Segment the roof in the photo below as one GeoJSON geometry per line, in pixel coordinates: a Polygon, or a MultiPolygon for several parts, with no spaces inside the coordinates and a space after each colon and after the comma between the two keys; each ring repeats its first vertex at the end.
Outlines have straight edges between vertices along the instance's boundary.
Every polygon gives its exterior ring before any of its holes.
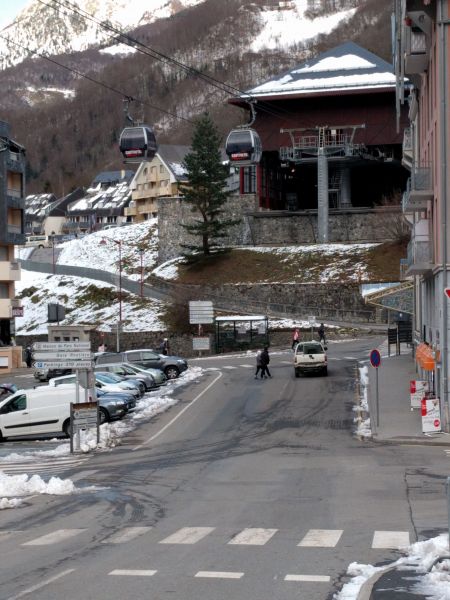
{"type": "Polygon", "coordinates": [[[176,180],[180,180],[187,181],[186,172],[184,165],[184,160],[186,156],[191,150],[190,146],[162,144],[158,148],[158,154],[160,158],[173,174],[176,180]]]}
{"type": "Polygon", "coordinates": [[[43,218],[46,214],[46,209],[56,200],[56,196],[53,194],[35,194],[33,195],[28,195],[25,200],[25,209],[26,215],[31,217],[38,218],[43,218]]]}
{"type": "Polygon", "coordinates": [[[118,183],[122,181],[130,182],[134,175],[134,171],[130,170],[123,170],[119,171],[108,171],[99,173],[94,179],[90,187],[95,187],[98,183],[105,184],[111,183],[114,184],[118,183]]]}
{"type": "MultiPolygon", "coordinates": [[[[393,66],[374,54],[352,42],[347,42],[295,67],[289,71],[247,91],[247,94],[255,98],[284,97],[288,96],[329,95],[359,91],[376,91],[395,90],[395,76],[393,66]]],[[[245,96],[233,99],[236,103],[245,96]]]]}
{"type": "Polygon", "coordinates": [[[127,205],[131,198],[131,191],[127,181],[123,181],[115,185],[111,185],[106,188],[102,188],[100,184],[95,189],[90,188],[83,197],[69,204],[67,210],[68,214],[78,212],[87,212],[103,210],[109,212],[121,209],[127,205]]]}

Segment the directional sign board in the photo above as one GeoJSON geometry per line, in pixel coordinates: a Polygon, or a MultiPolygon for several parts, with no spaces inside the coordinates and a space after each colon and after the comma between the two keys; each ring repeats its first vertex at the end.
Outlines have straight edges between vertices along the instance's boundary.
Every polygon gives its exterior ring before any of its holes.
{"type": "Polygon", "coordinates": [[[189,301],[189,320],[190,324],[210,324],[214,322],[214,312],[213,305],[212,301],[189,301]]]}
{"type": "Polygon", "coordinates": [[[379,351],[375,349],[371,351],[370,356],[370,360],[372,367],[378,368],[380,366],[381,362],[381,356],[379,351]]]}
{"type": "Polygon", "coordinates": [[[88,341],[84,342],[37,342],[32,345],[32,350],[51,351],[51,350],[58,351],[86,351],[91,349],[91,343],[88,341]]]}
{"type": "Polygon", "coordinates": [[[87,351],[80,352],[76,351],[72,352],[33,352],[33,358],[36,360],[55,360],[59,361],[70,360],[76,361],[81,360],[92,360],[92,356],[91,352],[87,351]]]}
{"type": "Polygon", "coordinates": [[[78,361],[79,360],[73,361],[74,360],[58,361],[47,360],[43,361],[37,361],[33,363],[33,367],[37,369],[92,369],[93,365],[92,361],[88,360],[78,361]]]}

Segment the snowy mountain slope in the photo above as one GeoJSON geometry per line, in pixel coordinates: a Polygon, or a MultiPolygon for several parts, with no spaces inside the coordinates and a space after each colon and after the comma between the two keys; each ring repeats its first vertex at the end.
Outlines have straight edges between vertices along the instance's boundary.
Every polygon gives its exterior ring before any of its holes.
{"type": "Polygon", "coordinates": [[[93,16],[97,20],[107,22],[120,29],[128,30],[169,17],[182,10],[203,2],[204,0],[46,0],[33,0],[19,13],[14,21],[2,34],[13,42],[0,39],[0,68],[4,69],[20,62],[29,55],[28,49],[42,53],[55,55],[69,52],[85,50],[91,46],[100,44],[110,40],[108,33],[92,20],[80,16],[86,13],[93,16]]]}

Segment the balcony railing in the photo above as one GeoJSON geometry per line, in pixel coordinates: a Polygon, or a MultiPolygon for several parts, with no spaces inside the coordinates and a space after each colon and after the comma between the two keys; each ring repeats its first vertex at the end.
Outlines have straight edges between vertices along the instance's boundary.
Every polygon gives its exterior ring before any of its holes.
{"type": "Polygon", "coordinates": [[[423,73],[427,69],[429,61],[429,51],[427,45],[427,38],[424,32],[412,27],[406,26],[405,70],[405,74],[410,75],[423,73]]]}
{"type": "Polygon", "coordinates": [[[433,198],[432,176],[431,167],[427,166],[419,166],[421,167],[412,166],[411,175],[407,182],[407,187],[403,195],[402,204],[403,212],[408,213],[427,209],[428,204],[433,198]]]}
{"type": "Polygon", "coordinates": [[[413,159],[413,143],[412,128],[405,128],[403,138],[402,150],[403,154],[403,161],[408,168],[411,168],[412,163],[413,159]]]}
{"type": "Polygon", "coordinates": [[[415,231],[411,240],[408,245],[407,254],[405,276],[420,275],[429,274],[433,268],[433,260],[432,245],[428,233],[423,232],[428,226],[428,219],[424,219],[415,224],[415,231]]]}

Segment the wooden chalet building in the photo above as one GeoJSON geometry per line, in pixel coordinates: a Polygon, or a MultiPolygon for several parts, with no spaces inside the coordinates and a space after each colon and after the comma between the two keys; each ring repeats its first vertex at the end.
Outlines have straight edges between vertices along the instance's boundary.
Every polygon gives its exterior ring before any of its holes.
{"type": "Polygon", "coordinates": [[[403,133],[407,115],[402,113],[400,125],[397,131],[395,94],[396,80],[392,65],[352,42],[347,42],[312,59],[279,76],[248,90],[247,94],[231,99],[232,104],[248,109],[247,97],[253,99],[256,117],[252,127],[260,136],[263,151],[260,163],[255,166],[241,167],[240,194],[256,193],[260,209],[301,211],[319,209],[319,235],[321,202],[327,220],[329,210],[342,210],[354,207],[375,207],[405,188],[407,173],[401,164],[403,133]]]}

